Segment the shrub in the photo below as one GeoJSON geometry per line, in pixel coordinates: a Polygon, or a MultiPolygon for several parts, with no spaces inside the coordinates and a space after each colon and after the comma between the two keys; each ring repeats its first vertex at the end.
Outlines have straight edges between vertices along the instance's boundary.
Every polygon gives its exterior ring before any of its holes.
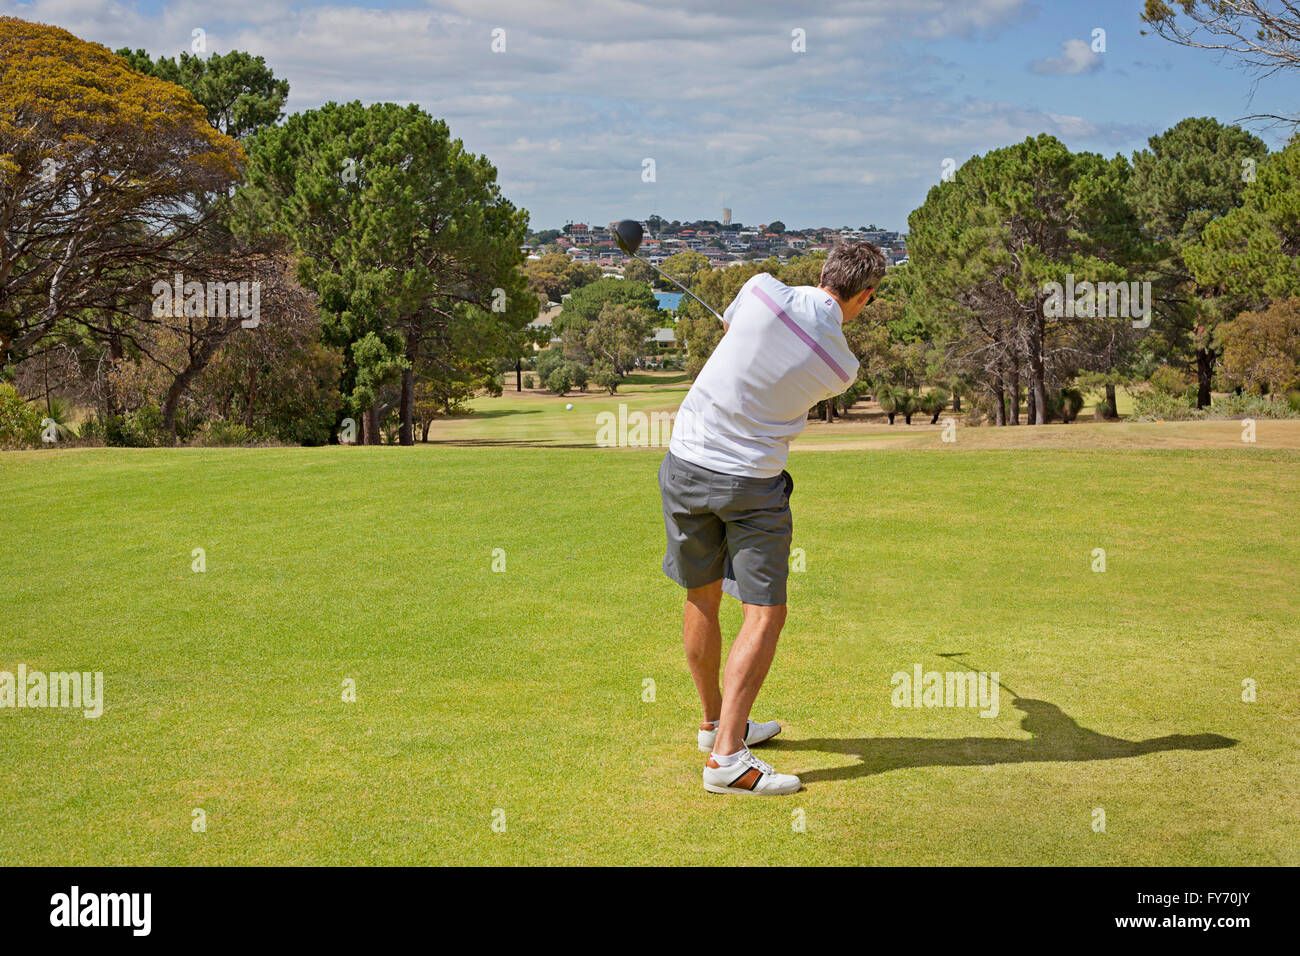
{"type": "Polygon", "coordinates": [[[96,416],[85,423],[80,430],[82,438],[102,440],[106,445],[118,447],[152,447],[171,443],[170,435],[164,430],[161,410],[156,406],[146,406],[136,411],[123,415],[96,416]]]}
{"type": "Polygon", "coordinates": [[[187,404],[178,409],[176,416],[175,427],[177,441],[184,443],[189,442],[198,432],[206,422],[205,414],[200,408],[191,407],[187,404]]]}
{"type": "Polygon", "coordinates": [[[609,394],[614,395],[622,378],[612,368],[606,367],[598,367],[593,372],[591,381],[599,387],[607,390],[609,394]]]}
{"type": "Polygon", "coordinates": [[[1182,397],[1189,396],[1194,400],[1196,393],[1196,387],[1184,373],[1171,366],[1166,365],[1158,367],[1147,380],[1153,390],[1162,394],[1182,397]]]}
{"type": "Polygon", "coordinates": [[[1300,409],[1294,408],[1290,401],[1274,401],[1262,396],[1243,393],[1231,394],[1215,399],[1206,417],[1213,418],[1300,418],[1300,409]]]}
{"type": "Polygon", "coordinates": [[[125,423],[128,435],[135,442],[137,447],[150,447],[169,444],[171,439],[164,428],[162,410],[157,405],[147,405],[125,416],[125,423]]]}
{"type": "Polygon", "coordinates": [[[39,442],[41,416],[37,409],[23,399],[16,389],[7,382],[0,382],[0,446],[11,445],[27,445],[39,442]]]}
{"type": "Polygon", "coordinates": [[[1247,394],[1231,394],[1213,399],[1211,407],[1204,409],[1195,408],[1194,397],[1162,395],[1152,392],[1145,392],[1136,396],[1133,419],[1140,421],[1163,420],[1167,421],[1248,418],[1300,418],[1300,410],[1293,408],[1290,402],[1271,400],[1265,397],[1247,394]]]}
{"type": "Polygon", "coordinates": [[[549,391],[554,391],[560,382],[567,379],[566,392],[571,388],[586,389],[590,375],[590,369],[586,366],[570,359],[566,359],[561,349],[551,348],[537,354],[536,363],[539,379],[549,391]],[[564,375],[556,375],[560,371],[564,375]]]}
{"type": "Polygon", "coordinates": [[[894,396],[897,413],[904,415],[906,425],[911,425],[913,415],[919,410],[920,397],[917,393],[907,390],[899,389],[894,396]]]}
{"type": "Polygon", "coordinates": [[[936,424],[940,415],[947,407],[949,400],[949,393],[941,388],[937,388],[919,397],[919,410],[931,416],[931,424],[936,424]]]}
{"type": "Polygon", "coordinates": [[[52,396],[48,401],[48,406],[44,413],[40,415],[42,424],[47,420],[54,422],[58,442],[63,442],[77,437],[78,431],[72,423],[73,410],[70,404],[64,399],[52,396]]]}
{"type": "Polygon", "coordinates": [[[881,407],[888,417],[889,424],[893,425],[895,421],[895,416],[899,410],[898,405],[898,396],[901,392],[893,386],[885,385],[880,388],[877,393],[877,400],[881,407]]]}
{"type": "Polygon", "coordinates": [[[1259,312],[1246,312],[1219,326],[1218,337],[1222,346],[1221,380],[1230,388],[1241,388],[1252,394],[1282,393],[1300,383],[1300,298],[1274,299],[1268,308],[1259,312]]]}
{"type": "Polygon", "coordinates": [[[1060,413],[1062,422],[1067,423],[1075,421],[1084,405],[1084,395],[1079,388],[1071,386],[1060,391],[1060,413]]]}
{"type": "Polygon", "coordinates": [[[1195,407],[1194,400],[1185,395],[1178,395],[1151,389],[1140,392],[1135,397],[1132,419],[1136,421],[1147,421],[1164,420],[1171,421],[1203,419],[1205,415],[1195,407]]]}
{"type": "Polygon", "coordinates": [[[103,418],[97,415],[92,417],[82,424],[79,430],[79,435],[81,439],[89,441],[93,443],[107,443],[103,427],[103,418]]]}
{"type": "Polygon", "coordinates": [[[566,363],[562,350],[554,347],[536,353],[535,367],[540,381],[545,382],[550,378],[553,372],[566,363]]]}
{"type": "Polygon", "coordinates": [[[545,386],[548,391],[558,395],[565,395],[572,387],[572,381],[569,371],[566,367],[562,366],[554,369],[545,379],[545,386]]]}
{"type": "Polygon", "coordinates": [[[221,419],[207,421],[194,437],[192,444],[205,447],[238,446],[257,444],[261,438],[253,430],[241,423],[228,421],[221,419]]]}

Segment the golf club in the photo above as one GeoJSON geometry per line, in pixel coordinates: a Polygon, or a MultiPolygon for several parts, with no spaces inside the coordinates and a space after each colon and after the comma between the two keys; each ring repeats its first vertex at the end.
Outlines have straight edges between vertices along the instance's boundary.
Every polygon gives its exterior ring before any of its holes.
{"type": "MultiPolygon", "coordinates": [[[[960,659],[966,656],[966,652],[951,652],[947,653],[938,653],[938,657],[954,660],[971,670],[980,671],[980,669],[972,666],[966,661],[960,659]]],[[[1015,698],[1021,698],[1021,695],[1008,686],[999,679],[996,683],[1015,698]]]]}
{"type": "Polygon", "coordinates": [[[615,241],[620,250],[629,256],[643,262],[664,278],[670,281],[721,321],[725,321],[719,313],[692,292],[687,287],[646,260],[636,254],[643,237],[643,230],[639,222],[632,220],[621,220],[613,229],[615,241]]]}

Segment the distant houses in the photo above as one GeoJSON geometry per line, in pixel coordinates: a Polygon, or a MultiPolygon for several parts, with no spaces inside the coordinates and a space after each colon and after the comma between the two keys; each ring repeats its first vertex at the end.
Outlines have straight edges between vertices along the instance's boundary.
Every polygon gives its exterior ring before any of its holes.
{"type": "MultiPolygon", "coordinates": [[[[536,319],[529,323],[528,328],[536,330],[546,330],[551,329],[562,311],[562,303],[548,302],[545,308],[543,308],[536,319]]],[[[546,345],[533,344],[536,351],[549,346],[562,343],[562,338],[552,335],[546,345]]]]}
{"type": "MultiPolygon", "coordinates": [[[[898,232],[874,228],[856,229],[819,228],[779,233],[768,231],[767,227],[683,228],[676,231],[655,233],[648,222],[641,221],[645,236],[640,247],[640,256],[657,267],[672,255],[688,251],[701,253],[712,268],[725,268],[775,256],[783,261],[791,255],[825,252],[838,241],[870,241],[882,249],[891,266],[907,262],[906,237],[898,232]]],[[[549,245],[557,246],[575,261],[600,266],[604,278],[623,278],[627,257],[617,249],[612,230],[616,223],[605,226],[585,223],[573,223],[549,245]]],[[[675,351],[682,347],[671,324],[653,328],[647,340],[647,354],[675,351]]],[[[529,326],[535,329],[550,328],[561,313],[564,304],[550,302],[529,326]]],[[[655,291],[659,309],[671,316],[680,305],[683,294],[675,291],[655,291]]],[[[527,244],[522,250],[536,259],[541,249],[527,244]]],[[[552,335],[548,344],[561,344],[563,338],[552,335]]]]}
{"type": "Polygon", "coordinates": [[[671,351],[679,347],[675,329],[670,327],[652,328],[652,335],[646,339],[647,345],[651,345],[658,351],[671,351]]]}
{"type": "MultiPolygon", "coordinates": [[[[641,257],[658,266],[670,256],[683,252],[696,252],[705,256],[711,267],[720,268],[774,255],[784,261],[788,256],[827,251],[836,241],[869,241],[880,247],[892,266],[907,261],[906,236],[895,231],[872,228],[858,229],[836,229],[821,227],[794,232],[772,233],[764,227],[682,228],[675,232],[655,232],[644,220],[641,224],[645,235],[640,251],[641,257]]],[[[627,258],[617,249],[612,230],[615,223],[604,225],[573,223],[553,243],[579,263],[599,265],[606,273],[621,272],[627,258]]],[[[537,251],[531,246],[525,246],[524,251],[530,253],[537,251]]]]}

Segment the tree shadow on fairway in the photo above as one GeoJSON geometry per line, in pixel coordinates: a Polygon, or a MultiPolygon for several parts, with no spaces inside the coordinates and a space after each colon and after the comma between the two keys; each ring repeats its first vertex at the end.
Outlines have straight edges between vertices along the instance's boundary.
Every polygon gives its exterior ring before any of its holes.
{"type": "Polygon", "coordinates": [[[858,756],[860,763],[798,773],[805,783],[855,778],[906,768],[937,766],[974,766],[1034,762],[1068,762],[1125,758],[1172,750],[1213,750],[1235,746],[1239,741],[1215,734],[1177,734],[1143,740],[1130,740],[1104,735],[1081,726],[1057,706],[1044,701],[1015,697],[1011,704],[1026,715],[1021,721],[1022,729],[1034,735],[1029,739],[968,737],[943,739],[908,737],[822,738],[772,743],[787,750],[812,750],[858,756]]]}

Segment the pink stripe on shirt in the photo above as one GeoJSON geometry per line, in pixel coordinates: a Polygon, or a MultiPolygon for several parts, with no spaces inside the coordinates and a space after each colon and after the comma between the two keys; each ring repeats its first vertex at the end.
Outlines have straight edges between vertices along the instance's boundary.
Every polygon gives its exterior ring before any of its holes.
{"type": "Polygon", "coordinates": [[[820,345],[779,306],[770,296],[755,284],[752,288],[753,293],[803,342],[836,373],[841,380],[850,382],[850,376],[838,365],[824,348],[820,345]]]}

